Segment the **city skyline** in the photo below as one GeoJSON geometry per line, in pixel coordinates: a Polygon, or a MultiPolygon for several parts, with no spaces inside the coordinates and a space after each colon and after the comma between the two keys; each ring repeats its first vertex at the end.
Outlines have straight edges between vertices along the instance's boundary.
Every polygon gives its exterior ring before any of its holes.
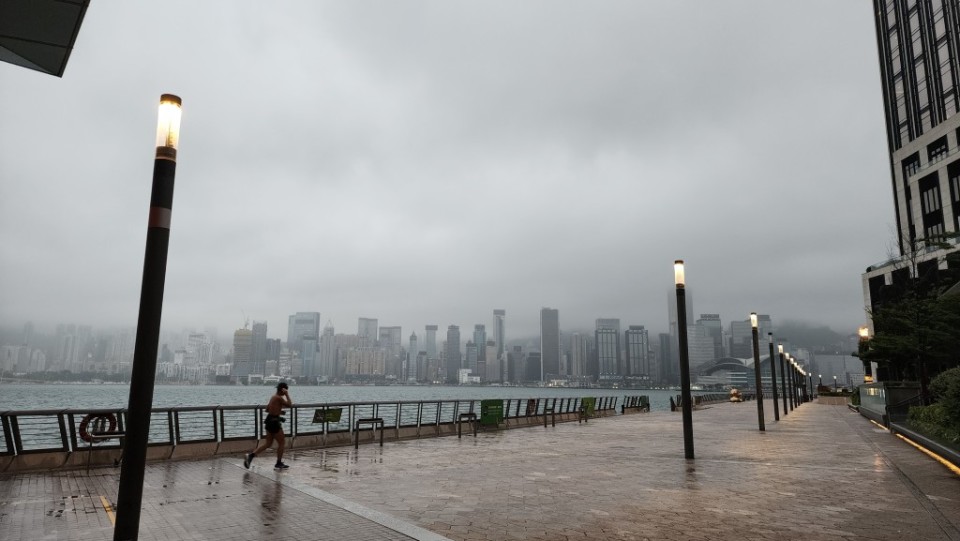
{"type": "Polygon", "coordinates": [[[874,25],[869,2],[812,1],[803,5],[764,2],[561,4],[535,2],[511,7],[509,16],[465,2],[380,7],[375,18],[366,6],[293,2],[265,13],[256,3],[174,2],[161,12],[134,3],[94,4],[88,10],[62,79],[0,63],[0,111],[5,128],[0,135],[0,269],[0,324],[81,322],[103,327],[136,325],[157,100],[166,91],[183,97],[183,117],[162,320],[165,329],[202,326],[236,330],[248,316],[277,326],[297,310],[319,310],[344,330],[362,316],[411,330],[427,322],[460,325],[465,335],[476,323],[491,324],[486,305],[506,309],[511,333],[535,336],[541,307],[558,307],[567,328],[589,330],[595,317],[613,317],[659,332],[668,325],[661,308],[672,283],[672,260],[684,258],[698,313],[746,314],[756,311],[851,332],[865,321],[860,275],[869,264],[885,259],[894,239],[874,25]]]}

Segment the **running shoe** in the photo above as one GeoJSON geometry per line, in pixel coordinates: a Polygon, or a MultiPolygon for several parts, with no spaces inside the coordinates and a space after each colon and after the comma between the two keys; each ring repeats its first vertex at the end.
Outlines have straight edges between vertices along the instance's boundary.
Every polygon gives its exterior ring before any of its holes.
{"type": "Polygon", "coordinates": [[[277,462],[275,465],[275,469],[288,469],[289,467],[288,465],[282,462],[277,462]]]}
{"type": "Polygon", "coordinates": [[[251,453],[245,456],[243,464],[246,469],[249,469],[252,461],[255,455],[251,453]]]}

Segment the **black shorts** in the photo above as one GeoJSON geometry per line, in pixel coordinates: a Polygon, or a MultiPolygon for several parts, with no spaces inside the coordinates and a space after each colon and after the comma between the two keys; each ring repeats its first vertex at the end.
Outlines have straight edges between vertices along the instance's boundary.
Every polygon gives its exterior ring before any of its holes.
{"type": "Polygon", "coordinates": [[[276,434],[282,431],[282,423],[280,417],[268,415],[265,421],[265,428],[268,433],[272,434],[276,434]]]}

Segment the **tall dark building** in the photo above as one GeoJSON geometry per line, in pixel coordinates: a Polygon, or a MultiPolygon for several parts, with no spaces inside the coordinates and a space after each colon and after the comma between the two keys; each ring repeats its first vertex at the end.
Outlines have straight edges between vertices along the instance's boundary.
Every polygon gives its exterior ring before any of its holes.
{"type": "Polygon", "coordinates": [[[542,308],[540,314],[540,344],[541,354],[540,359],[542,363],[541,368],[541,373],[538,380],[543,382],[551,376],[555,377],[560,375],[560,359],[561,351],[560,344],[559,313],[557,309],[547,308],[542,308]]]}
{"type": "Polygon", "coordinates": [[[960,0],[873,0],[875,20],[898,240],[899,256],[882,264],[870,266],[862,276],[866,306],[875,310],[885,297],[911,278],[936,279],[938,269],[959,267],[958,262],[946,262],[946,251],[927,246],[937,235],[960,231],[960,122],[958,111],[958,77],[960,73],[960,0]]]}
{"type": "Polygon", "coordinates": [[[458,384],[458,371],[462,368],[460,344],[460,335],[459,326],[455,325],[448,326],[445,354],[446,368],[446,383],[458,384]]]}

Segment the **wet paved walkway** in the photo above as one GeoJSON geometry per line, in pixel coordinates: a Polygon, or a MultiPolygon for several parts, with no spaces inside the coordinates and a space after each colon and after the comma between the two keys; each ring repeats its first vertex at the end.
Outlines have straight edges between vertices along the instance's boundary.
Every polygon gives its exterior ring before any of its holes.
{"type": "MultiPolygon", "coordinates": [[[[775,423],[767,401],[766,433],[758,432],[755,403],[721,404],[694,413],[695,461],[684,461],[680,413],[659,412],[488,433],[473,436],[436,438],[343,448],[289,452],[284,459],[292,468],[279,473],[272,470],[272,453],[257,459],[250,471],[243,469],[241,457],[151,464],[146,472],[140,540],[156,539],[427,540],[582,540],[911,539],[960,541],[960,477],[845,407],[805,404],[775,423]]],[[[115,506],[119,469],[100,469],[0,476],[0,539],[112,539],[111,512],[115,506]]]]}

